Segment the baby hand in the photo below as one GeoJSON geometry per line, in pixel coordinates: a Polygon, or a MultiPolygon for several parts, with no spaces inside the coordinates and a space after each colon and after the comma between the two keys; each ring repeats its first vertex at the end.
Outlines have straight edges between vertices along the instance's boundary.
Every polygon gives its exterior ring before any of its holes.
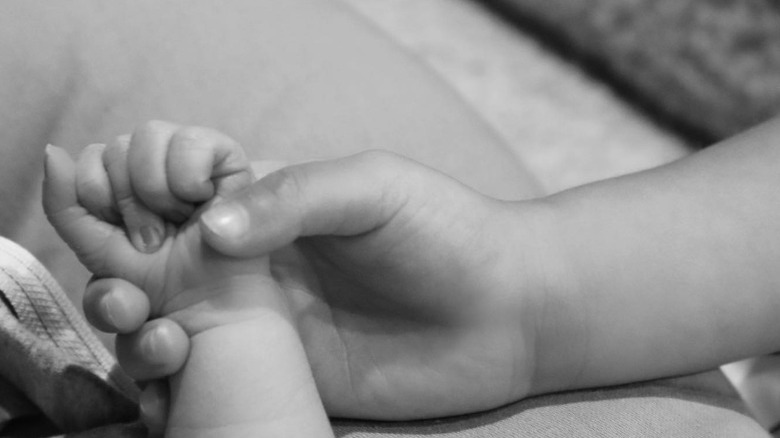
{"type": "Polygon", "coordinates": [[[233,140],[217,132],[203,128],[183,127],[163,122],[149,122],[138,129],[130,136],[120,136],[107,145],[94,144],[86,147],[75,165],[61,149],[50,147],[46,166],[47,174],[44,195],[44,206],[51,221],[61,235],[76,251],[81,261],[98,277],[108,276],[124,278],[143,289],[149,296],[153,315],[179,315],[186,330],[201,330],[217,323],[214,311],[208,319],[192,318],[197,312],[180,313],[186,309],[232,306],[241,311],[222,291],[231,284],[242,280],[254,283],[269,282],[268,261],[265,257],[239,261],[218,254],[201,243],[198,227],[192,225],[200,206],[248,186],[253,180],[251,169],[242,148],[233,140]]]}
{"type": "Polygon", "coordinates": [[[183,128],[155,121],[142,127],[129,137],[119,137],[107,146],[89,146],[76,164],[60,148],[48,147],[44,188],[44,208],[52,224],[88,268],[99,277],[119,277],[142,289],[148,298],[152,315],[164,315],[179,323],[189,337],[192,346],[186,364],[171,382],[173,395],[166,437],[332,436],[301,342],[281,291],[270,274],[268,256],[238,259],[219,254],[203,244],[196,221],[201,203],[218,202],[219,196],[244,188],[252,181],[250,167],[237,143],[216,132],[200,128],[183,128]]]}

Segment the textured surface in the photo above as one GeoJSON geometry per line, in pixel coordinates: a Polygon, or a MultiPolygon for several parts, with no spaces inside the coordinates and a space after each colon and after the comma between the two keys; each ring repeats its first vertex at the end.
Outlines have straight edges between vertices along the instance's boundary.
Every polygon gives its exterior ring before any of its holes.
{"type": "Polygon", "coordinates": [[[553,438],[583,437],[594,438],[646,438],[650,437],[709,438],[717,437],[766,438],[767,434],[754,421],[732,409],[736,400],[728,396],[729,389],[721,393],[718,388],[723,388],[723,377],[712,372],[692,377],[578,392],[555,394],[532,398],[498,409],[480,414],[444,419],[404,423],[364,423],[356,422],[336,423],[336,437],[353,438],[381,437],[386,438],[420,437],[441,438],[528,438],[534,437],[553,438]]]}
{"type": "Polygon", "coordinates": [[[30,408],[29,401],[62,432],[80,431],[120,421],[134,421],[137,417],[137,408],[134,402],[139,390],[117,367],[116,362],[94,336],[61,289],[50,275],[31,254],[11,241],[0,237],[0,295],[3,299],[0,305],[0,390],[0,433],[4,436],[17,436],[9,429],[30,427],[38,428],[43,421],[38,411],[30,408]],[[3,388],[6,383],[13,383],[13,389],[3,388]]]}

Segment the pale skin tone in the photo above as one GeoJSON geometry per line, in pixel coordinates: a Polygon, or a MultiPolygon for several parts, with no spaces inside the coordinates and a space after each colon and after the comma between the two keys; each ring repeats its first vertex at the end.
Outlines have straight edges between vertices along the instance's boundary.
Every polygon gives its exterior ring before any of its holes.
{"type": "MultiPolygon", "coordinates": [[[[479,411],[533,394],[622,383],[705,370],[741,358],[780,350],[780,293],[780,207],[777,139],[780,135],[779,119],[672,164],[645,172],[592,184],[533,201],[503,203],[477,194],[435,172],[397,157],[370,155],[293,167],[260,181],[231,201],[238,210],[212,210],[219,221],[200,220],[208,244],[227,254],[245,256],[276,250],[296,240],[300,265],[315,269],[304,277],[293,269],[281,270],[274,275],[314,304],[296,318],[326,409],[350,417],[396,419],[479,411]],[[237,211],[249,221],[244,235],[228,217],[237,211]],[[343,355],[327,355],[322,347],[342,348],[343,355]],[[311,313],[335,317],[308,319],[311,313]]],[[[92,291],[97,297],[110,292],[131,302],[141,295],[124,282],[108,280],[92,291]]],[[[134,355],[132,365],[153,377],[141,355],[134,355]]],[[[102,319],[97,308],[92,319],[102,319]]]]}
{"type": "Polygon", "coordinates": [[[152,122],[106,145],[90,145],[75,164],[64,150],[51,146],[47,154],[44,187],[44,209],[58,233],[75,250],[80,260],[98,277],[120,277],[147,292],[150,313],[175,320],[189,339],[190,354],[182,369],[170,380],[172,401],[165,437],[242,437],[246,436],[323,437],[333,436],[288,307],[270,272],[268,257],[232,258],[219,254],[202,243],[196,208],[249,185],[253,175],[243,150],[234,141],[214,131],[201,128],[184,128],[164,122],[152,122]],[[153,202],[136,193],[154,193],[153,202]]]}

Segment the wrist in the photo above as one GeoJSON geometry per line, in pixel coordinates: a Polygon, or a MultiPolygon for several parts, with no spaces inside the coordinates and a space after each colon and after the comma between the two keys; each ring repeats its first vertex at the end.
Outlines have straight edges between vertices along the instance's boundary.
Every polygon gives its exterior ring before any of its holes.
{"type": "Polygon", "coordinates": [[[169,420],[169,434],[173,436],[191,436],[195,431],[220,430],[219,435],[242,436],[286,436],[302,434],[306,436],[333,436],[313,379],[305,352],[295,328],[289,320],[276,315],[265,318],[231,323],[213,327],[193,335],[189,357],[184,368],[170,381],[173,398],[169,420]]]}
{"type": "Polygon", "coordinates": [[[529,367],[527,395],[553,392],[575,386],[578,374],[584,360],[588,334],[586,316],[583,312],[581,286],[583,281],[574,267],[573,248],[575,242],[561,237],[567,235],[560,230],[567,222],[560,219],[564,211],[548,197],[508,204],[515,221],[510,238],[505,242],[515,267],[508,271],[514,273],[510,285],[519,317],[515,317],[513,331],[522,334],[524,347],[517,351],[518,363],[527,362],[529,367]]]}
{"type": "Polygon", "coordinates": [[[206,331],[226,326],[230,326],[251,321],[291,321],[286,301],[274,280],[268,275],[256,274],[234,276],[194,287],[180,293],[168,302],[162,313],[166,317],[178,323],[191,338],[206,331]]]}

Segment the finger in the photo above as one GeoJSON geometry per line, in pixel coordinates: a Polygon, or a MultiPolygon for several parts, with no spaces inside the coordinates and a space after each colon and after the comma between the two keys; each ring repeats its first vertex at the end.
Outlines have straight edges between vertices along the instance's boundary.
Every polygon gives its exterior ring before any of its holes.
{"type": "Polygon", "coordinates": [[[398,186],[409,178],[405,175],[421,171],[423,167],[389,153],[363,153],[342,159],[308,163],[288,167],[268,175],[237,195],[210,207],[199,219],[205,242],[224,254],[236,256],[252,256],[267,253],[290,243],[299,237],[317,235],[355,235],[367,232],[383,224],[404,204],[406,191],[398,186]]]}
{"type": "Polygon", "coordinates": [[[250,165],[243,148],[231,138],[215,130],[199,127],[187,127],[179,130],[172,136],[166,162],[168,187],[178,199],[192,203],[201,203],[212,199],[215,195],[226,196],[250,185],[254,181],[250,165]]]}
{"type": "Polygon", "coordinates": [[[129,333],[139,330],[150,315],[150,303],[145,293],[132,284],[122,279],[107,278],[97,279],[89,282],[84,293],[83,304],[85,315],[88,321],[99,330],[111,333],[129,333]]]}
{"type": "Polygon", "coordinates": [[[159,249],[165,237],[166,228],[163,219],[146,207],[135,195],[130,178],[131,174],[128,161],[129,141],[128,136],[121,136],[116,138],[106,146],[103,156],[103,162],[112,188],[114,201],[121,217],[129,238],[136,249],[145,253],[154,253],[159,249]]]}
{"type": "Polygon", "coordinates": [[[76,167],[67,152],[60,148],[49,145],[46,150],[45,175],[43,187],[43,205],[47,217],[62,238],[73,248],[81,262],[91,271],[97,275],[107,275],[110,271],[119,276],[132,272],[136,267],[131,262],[137,259],[137,252],[129,241],[121,228],[100,220],[89,214],[85,208],[78,203],[76,184],[76,167]]]}
{"type": "Polygon", "coordinates": [[[170,319],[160,318],[145,323],[140,330],[132,333],[116,335],[116,350],[118,361],[127,374],[137,380],[150,380],[165,377],[175,373],[181,369],[189,354],[189,337],[179,325],[170,319]]]}
{"type": "Polygon", "coordinates": [[[114,224],[120,224],[121,219],[115,208],[110,182],[106,171],[103,165],[103,153],[105,149],[105,144],[90,144],[83,149],[76,164],[76,184],[79,203],[86,208],[89,213],[98,218],[114,224]]]}
{"type": "Polygon", "coordinates": [[[140,396],[139,400],[140,418],[148,430],[150,438],[163,437],[167,422],[169,403],[169,389],[166,380],[155,380],[147,383],[140,396]]]}
{"type": "Polygon", "coordinates": [[[130,175],[130,181],[134,192],[146,206],[170,221],[176,223],[181,223],[187,220],[194,210],[193,206],[177,198],[173,193],[168,184],[166,164],[170,143],[175,133],[179,130],[180,126],[172,123],[160,121],[152,121],[144,124],[134,131],[130,140],[130,146],[128,154],[128,165],[131,170],[130,175]]]}

